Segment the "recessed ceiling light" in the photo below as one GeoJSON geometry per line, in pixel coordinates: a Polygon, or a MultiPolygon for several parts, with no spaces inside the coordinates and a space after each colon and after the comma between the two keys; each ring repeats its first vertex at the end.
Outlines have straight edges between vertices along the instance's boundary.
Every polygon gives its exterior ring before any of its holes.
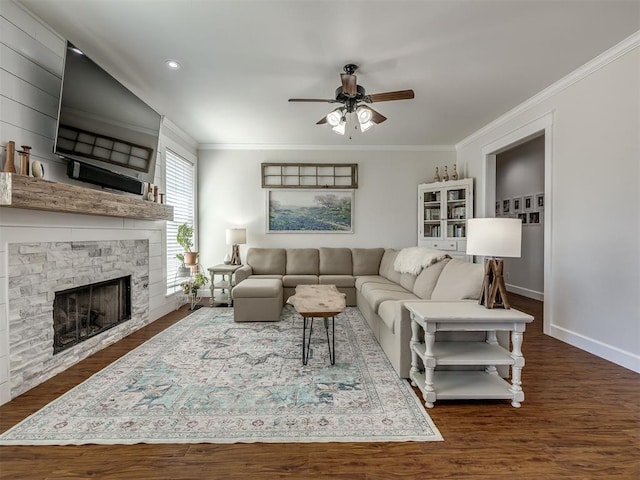
{"type": "Polygon", "coordinates": [[[71,47],[71,50],[75,53],[81,55],[85,56],[84,55],[84,54],[81,50],[76,47],[71,47]]]}
{"type": "Polygon", "coordinates": [[[175,70],[180,69],[181,66],[177,61],[173,60],[167,60],[165,63],[166,66],[171,69],[175,70]]]}

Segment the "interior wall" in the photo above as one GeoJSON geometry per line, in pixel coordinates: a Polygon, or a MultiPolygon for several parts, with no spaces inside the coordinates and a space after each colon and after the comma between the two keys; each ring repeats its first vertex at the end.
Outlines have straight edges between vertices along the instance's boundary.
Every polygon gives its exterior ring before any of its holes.
{"type": "MultiPolygon", "coordinates": [[[[89,184],[69,180],[65,173],[65,162],[56,158],[52,153],[65,47],[64,39],[17,4],[9,1],[0,1],[0,53],[2,60],[0,91],[0,145],[4,146],[12,139],[19,150],[22,145],[32,145],[31,160],[39,160],[44,164],[45,179],[75,184],[87,188],[100,188],[89,184]]],[[[9,366],[11,356],[8,339],[11,334],[9,326],[8,264],[8,243],[41,242],[39,241],[118,240],[145,239],[149,241],[149,321],[154,321],[174,309],[174,302],[166,296],[165,222],[51,212],[0,207],[0,404],[10,401],[9,366]]],[[[155,184],[164,185],[164,156],[160,155],[156,169],[155,184]]],[[[0,152],[0,164],[4,166],[6,153],[3,148],[0,152]]],[[[163,125],[163,135],[167,135],[172,124],[163,125]]],[[[174,141],[174,139],[161,140],[161,150],[165,141],[174,141]]],[[[189,143],[182,138],[182,144],[189,143]]]]}
{"type": "MultiPolygon", "coordinates": [[[[198,190],[199,218],[199,245],[201,262],[206,267],[220,263],[232,247],[225,245],[225,229],[236,226],[247,227],[248,244],[241,246],[241,258],[245,258],[247,247],[312,247],[333,246],[356,247],[386,247],[399,248],[417,245],[417,184],[432,181],[436,165],[442,170],[448,164],[450,172],[455,161],[455,151],[451,149],[442,151],[272,150],[199,150],[198,190]],[[354,233],[266,233],[266,190],[261,187],[261,162],[354,163],[358,164],[358,187],[355,191],[354,233]]],[[[465,167],[459,164],[458,171],[464,175],[465,167]]]]}
{"type": "MultiPolygon", "coordinates": [[[[508,290],[528,297],[542,300],[544,296],[544,223],[542,217],[545,210],[539,211],[536,205],[536,194],[544,193],[544,145],[545,141],[544,136],[540,136],[525,143],[496,155],[496,198],[501,208],[503,199],[510,199],[511,212],[508,216],[523,218],[521,258],[504,258],[504,270],[505,282],[508,290]],[[520,199],[520,212],[514,212],[514,199],[520,199]],[[530,223],[531,213],[539,217],[540,223],[530,223]],[[526,209],[523,200],[528,197],[531,201],[531,209],[526,209]]],[[[497,211],[496,216],[502,215],[501,211],[497,211]]]]}
{"type": "Polygon", "coordinates": [[[638,113],[640,102],[640,31],[615,47],[458,144],[458,161],[468,163],[470,175],[479,178],[476,191],[480,216],[485,216],[485,170],[483,148],[549,113],[553,116],[550,171],[546,173],[546,197],[552,199],[546,210],[549,242],[545,247],[550,262],[545,277],[545,320],[548,334],[640,373],[640,175],[638,159],[640,155],[640,119],[638,113]]]}

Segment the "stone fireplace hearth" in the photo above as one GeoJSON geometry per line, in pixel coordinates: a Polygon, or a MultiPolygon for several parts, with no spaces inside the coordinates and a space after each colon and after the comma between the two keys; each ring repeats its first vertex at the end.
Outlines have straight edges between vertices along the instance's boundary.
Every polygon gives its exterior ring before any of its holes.
{"type": "Polygon", "coordinates": [[[149,322],[149,240],[76,241],[66,242],[8,243],[8,284],[10,377],[12,397],[21,394],[90,355],[136,330],[149,322]],[[54,302],[56,293],[92,284],[112,281],[122,277],[128,277],[127,295],[130,293],[130,320],[122,322],[109,329],[105,329],[88,336],[84,341],[54,354],[54,302]]]}

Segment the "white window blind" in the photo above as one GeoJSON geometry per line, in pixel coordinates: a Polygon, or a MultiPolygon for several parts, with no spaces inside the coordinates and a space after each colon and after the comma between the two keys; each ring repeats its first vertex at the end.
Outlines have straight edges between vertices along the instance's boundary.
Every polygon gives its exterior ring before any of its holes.
{"type": "Polygon", "coordinates": [[[183,253],[183,249],[176,241],[177,230],[179,225],[185,223],[195,225],[194,205],[195,201],[194,190],[194,164],[167,149],[166,154],[166,203],[174,207],[174,220],[166,222],[167,258],[167,289],[170,294],[174,291],[175,283],[175,275],[180,264],[175,254],[183,253]]]}

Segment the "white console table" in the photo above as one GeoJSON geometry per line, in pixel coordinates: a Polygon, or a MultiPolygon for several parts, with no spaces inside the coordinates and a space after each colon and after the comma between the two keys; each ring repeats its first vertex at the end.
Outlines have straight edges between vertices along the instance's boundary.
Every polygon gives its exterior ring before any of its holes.
{"type": "Polygon", "coordinates": [[[460,399],[510,399],[513,407],[519,407],[524,399],[524,393],[521,387],[521,372],[525,362],[521,349],[526,324],[534,320],[532,316],[513,309],[488,309],[475,302],[408,302],[404,304],[411,314],[412,336],[411,340],[412,366],[410,373],[412,384],[421,390],[427,408],[433,408],[435,400],[460,399]],[[485,341],[436,341],[437,331],[485,331],[485,341]],[[511,331],[511,350],[504,348],[498,344],[496,331],[511,331]],[[436,370],[437,366],[484,366],[484,370],[436,370]],[[496,367],[502,365],[511,366],[511,384],[498,375],[496,367]]]}

